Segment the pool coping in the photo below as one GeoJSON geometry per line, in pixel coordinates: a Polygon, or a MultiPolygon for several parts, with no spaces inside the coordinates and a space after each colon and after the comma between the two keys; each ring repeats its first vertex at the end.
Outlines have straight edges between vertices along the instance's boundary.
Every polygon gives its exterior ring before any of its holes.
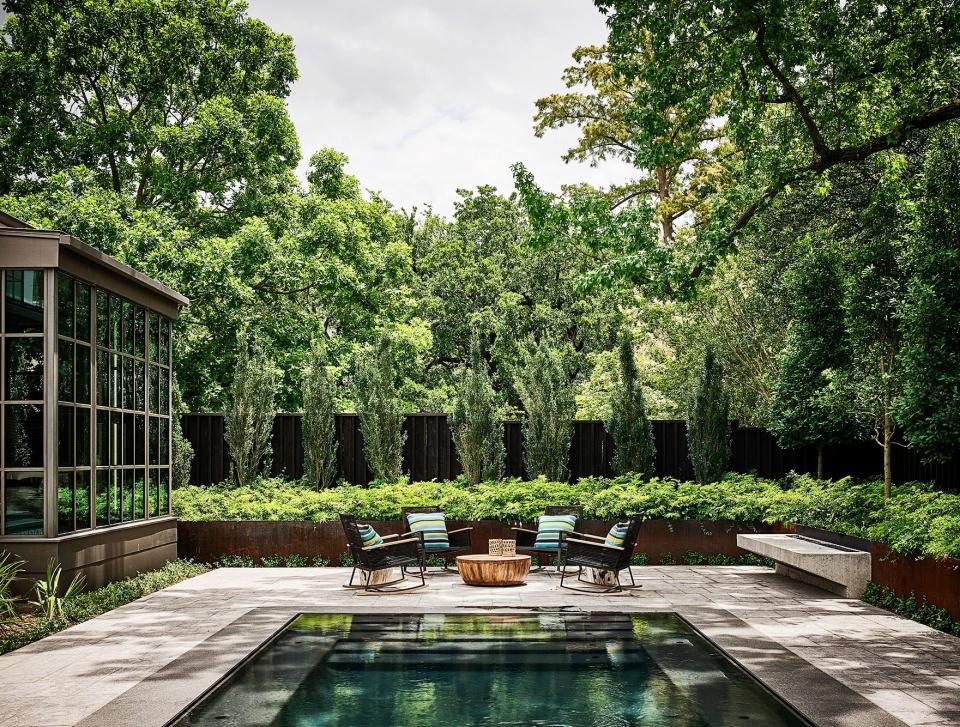
{"type": "MultiPolygon", "coordinates": [[[[236,619],[77,723],[77,727],[171,727],[187,712],[273,642],[292,620],[302,613],[368,614],[384,612],[381,608],[333,607],[303,608],[269,606],[249,609],[236,619]]],[[[776,698],[818,727],[904,727],[905,723],[779,643],[763,635],[739,617],[724,609],[689,606],[670,608],[631,607],[625,604],[618,614],[675,613],[776,698]]],[[[574,606],[525,608],[510,606],[491,608],[466,606],[437,608],[403,606],[399,612],[406,614],[524,614],[552,612],[611,613],[610,605],[597,608],[574,606]]]]}

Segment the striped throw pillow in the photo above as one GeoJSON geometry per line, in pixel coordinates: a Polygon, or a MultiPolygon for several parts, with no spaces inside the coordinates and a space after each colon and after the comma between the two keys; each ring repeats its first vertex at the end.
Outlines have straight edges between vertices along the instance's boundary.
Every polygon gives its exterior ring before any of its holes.
{"type": "Polygon", "coordinates": [[[612,526],[605,539],[605,545],[623,548],[624,542],[628,529],[628,523],[617,523],[612,526]]]}
{"type": "Polygon", "coordinates": [[[540,516],[538,523],[538,531],[534,545],[534,548],[556,550],[559,546],[561,533],[572,533],[575,528],[577,515],[566,515],[548,516],[540,516]]]}
{"type": "Polygon", "coordinates": [[[384,542],[382,538],[372,526],[364,524],[358,526],[359,533],[361,538],[362,547],[368,547],[382,544],[384,542]]]}
{"type": "Polygon", "coordinates": [[[444,513],[429,513],[419,514],[409,513],[407,519],[411,532],[418,533],[423,533],[424,544],[425,550],[440,550],[449,548],[449,540],[446,527],[444,513]]]}

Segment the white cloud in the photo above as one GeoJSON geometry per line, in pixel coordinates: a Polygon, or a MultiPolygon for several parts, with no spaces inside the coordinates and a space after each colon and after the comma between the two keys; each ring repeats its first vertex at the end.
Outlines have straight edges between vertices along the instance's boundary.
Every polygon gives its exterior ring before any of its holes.
{"type": "Polygon", "coordinates": [[[404,207],[431,204],[437,212],[450,213],[457,188],[491,183],[506,192],[513,188],[509,165],[522,160],[546,187],[557,191],[562,183],[581,181],[603,184],[629,179],[632,171],[626,165],[610,163],[598,168],[561,162],[560,156],[576,140],[575,130],[551,131],[544,140],[533,137],[534,99],[562,88],[560,76],[575,46],[605,41],[605,20],[589,0],[487,0],[479,4],[457,0],[363,0],[315,2],[308,0],[250,0],[250,13],[294,38],[300,77],[289,100],[290,112],[299,134],[305,160],[317,149],[329,145],[351,156],[350,170],[366,187],[381,191],[387,198],[404,207]]]}

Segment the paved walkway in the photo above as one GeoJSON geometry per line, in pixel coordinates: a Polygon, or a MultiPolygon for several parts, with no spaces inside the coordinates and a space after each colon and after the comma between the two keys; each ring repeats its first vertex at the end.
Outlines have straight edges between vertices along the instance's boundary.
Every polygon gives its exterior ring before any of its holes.
{"type": "Polygon", "coordinates": [[[0,658],[0,725],[56,727],[69,725],[150,727],[163,725],[298,612],[456,612],[542,608],[631,611],[677,611],[784,698],[821,725],[880,727],[887,725],[960,725],[960,640],[853,600],[843,599],[781,577],[762,567],[635,567],[633,571],[642,589],[619,595],[597,596],[560,591],[557,578],[535,573],[526,586],[507,589],[481,589],[464,586],[456,575],[436,575],[428,588],[403,595],[371,596],[340,588],[350,571],[343,569],[221,569],[196,577],[0,658]]]}

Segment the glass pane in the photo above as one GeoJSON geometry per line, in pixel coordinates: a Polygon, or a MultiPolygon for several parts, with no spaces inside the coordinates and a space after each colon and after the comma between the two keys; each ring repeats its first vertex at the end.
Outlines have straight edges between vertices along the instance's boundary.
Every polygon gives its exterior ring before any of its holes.
{"type": "Polygon", "coordinates": [[[122,470],[122,520],[128,521],[133,519],[134,506],[133,489],[133,470],[122,470]]]}
{"type": "Polygon", "coordinates": [[[5,410],[5,432],[4,461],[6,467],[43,467],[43,408],[38,405],[6,405],[5,410]]]}
{"type": "Polygon", "coordinates": [[[91,289],[89,285],[78,281],[76,288],[76,338],[85,342],[89,342],[91,335],[90,325],[91,319],[91,289]]]}
{"type": "Polygon", "coordinates": [[[149,464],[154,465],[159,464],[159,419],[156,417],[150,417],[149,424],[149,464]]]}
{"type": "Polygon", "coordinates": [[[143,519],[145,516],[145,481],[143,469],[136,469],[134,472],[134,519],[143,519]]]}
{"type": "Polygon", "coordinates": [[[170,508],[169,483],[169,471],[166,467],[160,470],[159,499],[159,506],[160,514],[165,515],[169,514],[170,508]]]}
{"type": "Polygon", "coordinates": [[[69,406],[58,406],[58,466],[63,467],[72,467],[74,464],[74,446],[73,448],[74,438],[73,430],[74,422],[74,408],[69,406]]]}
{"type": "Polygon", "coordinates": [[[73,279],[62,274],[58,274],[57,287],[58,315],[58,333],[63,336],[74,337],[74,283],[73,279]]]}
{"type": "Polygon", "coordinates": [[[77,408],[75,428],[76,432],[76,466],[83,467],[90,465],[90,410],[87,408],[77,408]]]}
{"type": "Polygon", "coordinates": [[[169,414],[169,387],[170,369],[161,369],[160,374],[159,411],[163,414],[169,414]]]}
{"type": "Polygon", "coordinates": [[[121,474],[122,470],[110,470],[110,523],[121,522],[121,487],[122,481],[121,474]]]}
{"type": "Polygon", "coordinates": [[[145,317],[145,312],[143,308],[139,306],[134,306],[134,332],[135,336],[134,347],[134,354],[140,357],[144,356],[145,317]]]}
{"type": "Polygon", "coordinates": [[[97,349],[97,369],[96,373],[97,379],[97,404],[100,406],[109,406],[109,401],[110,383],[109,376],[110,372],[109,363],[109,354],[104,349],[97,349]]]}
{"type": "Polygon", "coordinates": [[[43,476],[41,472],[6,472],[5,477],[4,510],[6,535],[43,535],[43,476]]]}
{"type": "Polygon", "coordinates": [[[123,300],[123,351],[132,355],[134,346],[133,343],[133,306],[129,301],[123,300]]]}
{"type": "Polygon", "coordinates": [[[58,397],[60,401],[73,402],[74,398],[73,356],[74,344],[68,341],[58,340],[58,397]]]}
{"type": "Polygon", "coordinates": [[[145,365],[142,361],[134,360],[134,383],[135,395],[133,408],[138,411],[145,411],[145,392],[144,369],[145,365]]]}
{"type": "Polygon", "coordinates": [[[134,446],[134,464],[141,465],[145,463],[144,458],[145,436],[145,416],[138,414],[135,417],[134,446]]]}
{"type": "Polygon", "coordinates": [[[120,396],[122,381],[120,367],[120,356],[117,354],[110,354],[111,361],[110,374],[110,406],[118,408],[121,406],[120,396]]]}
{"type": "Polygon", "coordinates": [[[126,357],[122,357],[121,362],[122,385],[121,396],[121,404],[122,408],[129,409],[133,407],[133,383],[132,360],[126,357]]]}
{"type": "Polygon", "coordinates": [[[109,465],[109,413],[105,411],[97,410],[96,437],[96,465],[99,467],[109,465]]]}
{"type": "Polygon", "coordinates": [[[6,399],[11,400],[43,400],[43,338],[25,338],[7,337],[5,343],[6,399]]]}
{"type": "Polygon", "coordinates": [[[75,383],[75,398],[78,403],[90,403],[90,347],[78,344],[76,348],[75,383]]]}
{"type": "Polygon", "coordinates": [[[126,465],[134,464],[134,445],[135,441],[133,415],[126,412],[123,416],[123,426],[124,448],[122,463],[126,465]]]}
{"type": "Polygon", "coordinates": [[[117,412],[110,412],[110,465],[119,465],[122,453],[121,449],[122,439],[121,414],[117,412]]]}
{"type": "Polygon", "coordinates": [[[159,389],[160,367],[151,364],[150,369],[150,379],[148,383],[149,393],[149,403],[150,411],[154,413],[158,412],[159,408],[159,399],[158,395],[159,389]]]}
{"type": "Polygon", "coordinates": [[[109,297],[104,291],[96,290],[97,310],[97,344],[106,348],[109,344],[109,332],[110,328],[109,321],[109,297]]]}
{"type": "Polygon", "coordinates": [[[96,474],[96,526],[103,526],[109,523],[108,497],[109,489],[109,470],[103,469],[97,469],[96,474]]]}
{"type": "Polygon", "coordinates": [[[90,528],[90,474],[89,469],[75,472],[75,481],[76,485],[75,492],[76,529],[79,530],[90,528]]]}
{"type": "Polygon", "coordinates": [[[148,493],[148,512],[151,517],[156,517],[159,513],[159,498],[158,500],[159,472],[156,468],[149,470],[148,493]]]}
{"type": "Polygon", "coordinates": [[[159,321],[158,314],[151,311],[149,314],[149,361],[156,363],[158,360],[158,352],[157,343],[159,332],[159,321]]]}
{"type": "Polygon", "coordinates": [[[165,418],[160,418],[159,445],[159,464],[164,465],[169,464],[169,419],[165,418]]]}
{"type": "Polygon", "coordinates": [[[73,473],[69,471],[59,473],[58,480],[57,500],[58,504],[58,533],[62,534],[74,531],[73,519],[74,515],[73,488],[73,473]]]}
{"type": "Polygon", "coordinates": [[[160,357],[160,364],[169,364],[170,359],[169,354],[169,339],[170,325],[169,320],[165,318],[161,318],[160,323],[160,337],[159,341],[160,357]]]}
{"type": "Polygon", "coordinates": [[[108,347],[112,349],[120,349],[120,339],[122,320],[122,307],[121,300],[118,296],[110,295],[110,302],[109,342],[108,347]]]}
{"type": "Polygon", "coordinates": [[[10,270],[6,272],[5,333],[43,333],[43,271],[19,270],[10,270]]]}

